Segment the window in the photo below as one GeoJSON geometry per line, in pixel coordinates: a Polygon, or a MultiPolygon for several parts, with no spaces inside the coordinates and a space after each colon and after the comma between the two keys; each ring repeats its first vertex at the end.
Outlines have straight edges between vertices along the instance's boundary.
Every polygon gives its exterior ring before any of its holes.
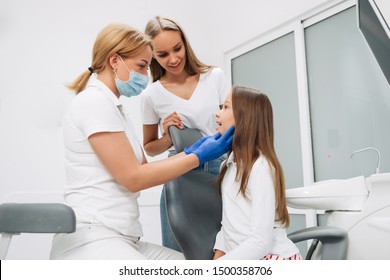
{"type": "MultiPolygon", "coordinates": [[[[382,155],[390,155],[390,129],[388,123],[390,119],[390,93],[389,86],[379,66],[359,31],[357,26],[356,7],[352,7],[337,14],[323,20],[305,29],[306,55],[310,104],[310,112],[314,162],[314,172],[316,181],[339,178],[349,178],[361,175],[369,176],[375,172],[377,163],[377,153],[373,150],[369,150],[350,156],[354,151],[368,147],[374,147],[380,151],[382,155]]],[[[386,156],[381,159],[381,168],[383,172],[390,172],[390,158],[386,156]]]]}

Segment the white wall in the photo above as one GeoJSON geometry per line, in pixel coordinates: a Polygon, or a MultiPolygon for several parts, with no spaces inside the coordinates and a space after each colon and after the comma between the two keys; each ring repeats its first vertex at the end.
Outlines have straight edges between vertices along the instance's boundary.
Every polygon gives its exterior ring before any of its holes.
{"type": "MultiPolygon", "coordinates": [[[[322,4],[335,1],[323,0],[242,0],[199,0],[195,1],[171,0],[113,0],[107,1],[81,0],[56,1],[48,0],[25,1],[21,0],[1,0],[0,5],[0,138],[0,202],[7,200],[10,195],[16,192],[61,191],[64,183],[62,129],[61,124],[63,115],[73,96],[63,84],[71,81],[90,66],[92,45],[99,30],[110,22],[123,22],[142,30],[148,19],[156,15],[170,16],[180,22],[200,60],[210,64],[223,66],[225,52],[290,20],[322,4]]],[[[141,138],[141,123],[139,115],[139,100],[135,97],[125,102],[132,110],[136,127],[141,138]]],[[[156,231],[152,231],[153,236],[146,235],[148,240],[160,240],[156,231]]],[[[151,198],[154,202],[158,196],[153,194],[151,198]]],[[[157,206],[154,215],[158,213],[157,206]]]]}

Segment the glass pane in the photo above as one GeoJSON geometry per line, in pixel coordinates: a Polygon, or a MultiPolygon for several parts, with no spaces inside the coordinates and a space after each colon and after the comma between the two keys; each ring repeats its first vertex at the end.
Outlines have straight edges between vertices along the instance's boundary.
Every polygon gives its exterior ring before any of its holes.
{"type": "Polygon", "coordinates": [[[382,155],[381,162],[381,172],[390,172],[390,130],[389,126],[390,114],[390,87],[379,66],[358,29],[355,6],[305,29],[306,50],[307,60],[313,149],[315,178],[316,181],[337,178],[348,178],[361,175],[369,176],[375,172],[377,164],[377,153],[373,150],[369,150],[356,154],[350,159],[351,152],[368,147],[374,147],[379,150],[382,155]]]}
{"type": "Polygon", "coordinates": [[[301,186],[303,185],[302,159],[301,152],[299,120],[298,101],[295,58],[294,37],[293,32],[286,35],[242,55],[232,60],[232,78],[233,84],[238,85],[256,88],[267,94],[271,100],[274,112],[275,148],[284,170],[287,188],[301,186]]]}

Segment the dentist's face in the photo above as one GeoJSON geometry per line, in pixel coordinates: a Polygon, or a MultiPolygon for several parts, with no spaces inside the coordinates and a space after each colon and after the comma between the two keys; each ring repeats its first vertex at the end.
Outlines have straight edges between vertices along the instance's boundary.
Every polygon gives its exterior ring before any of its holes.
{"type": "Polygon", "coordinates": [[[123,58],[118,55],[116,63],[113,67],[117,72],[118,78],[123,81],[129,80],[131,70],[139,73],[145,76],[149,76],[147,70],[151,62],[152,58],[152,50],[150,46],[146,46],[141,52],[134,56],[129,58],[123,58]]]}
{"type": "Polygon", "coordinates": [[[233,113],[232,100],[232,94],[230,93],[226,98],[221,110],[216,114],[217,132],[218,130],[221,134],[221,135],[225,133],[226,132],[228,128],[235,125],[235,121],[233,113]]]}
{"type": "Polygon", "coordinates": [[[167,73],[174,75],[182,74],[186,61],[186,52],[185,47],[179,32],[175,31],[162,31],[153,39],[154,53],[154,57],[161,66],[165,69],[167,73]]]}

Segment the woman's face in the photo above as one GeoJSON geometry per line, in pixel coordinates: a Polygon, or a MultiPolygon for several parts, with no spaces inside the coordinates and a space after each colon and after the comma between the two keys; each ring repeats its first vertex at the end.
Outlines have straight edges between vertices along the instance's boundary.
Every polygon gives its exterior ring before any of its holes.
{"type": "Polygon", "coordinates": [[[174,75],[180,74],[184,71],[184,67],[186,62],[186,50],[182,39],[179,32],[175,31],[162,31],[153,39],[154,57],[161,66],[165,69],[167,73],[174,75]]]}
{"type": "Polygon", "coordinates": [[[150,46],[146,46],[139,54],[133,57],[125,58],[122,57],[122,59],[118,57],[117,62],[117,74],[119,79],[123,81],[127,81],[129,79],[130,75],[130,71],[132,70],[141,74],[148,76],[148,72],[147,71],[151,61],[152,57],[152,50],[150,46]]]}
{"type": "Polygon", "coordinates": [[[216,114],[217,132],[218,130],[221,134],[221,135],[225,133],[230,127],[235,125],[235,121],[233,113],[232,100],[232,93],[230,93],[226,98],[224,104],[223,103],[221,110],[216,114]]]}

